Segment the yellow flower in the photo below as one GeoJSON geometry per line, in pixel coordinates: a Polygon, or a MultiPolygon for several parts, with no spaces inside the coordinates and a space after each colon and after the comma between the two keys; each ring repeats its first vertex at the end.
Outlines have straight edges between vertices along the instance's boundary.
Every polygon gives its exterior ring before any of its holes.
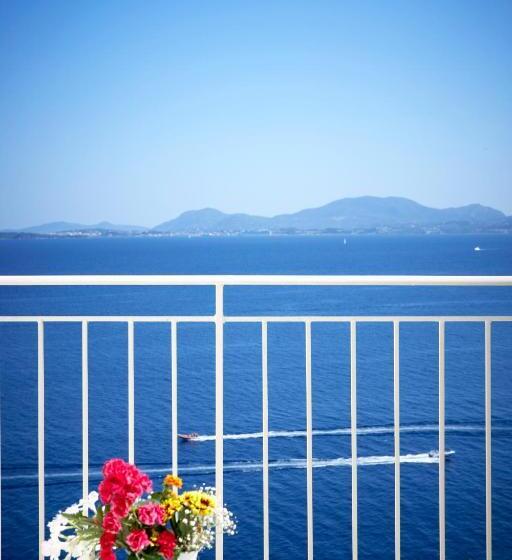
{"type": "Polygon", "coordinates": [[[184,493],[181,497],[183,506],[190,510],[192,514],[206,516],[212,513],[216,504],[215,497],[209,494],[198,491],[190,491],[184,493]]]}
{"type": "Polygon", "coordinates": [[[161,506],[165,509],[166,517],[168,519],[174,515],[173,514],[182,509],[183,505],[180,496],[172,494],[170,496],[161,502],[161,506]]]}
{"type": "Polygon", "coordinates": [[[183,484],[183,483],[182,479],[177,476],[170,474],[165,477],[163,482],[165,486],[180,488],[182,488],[183,484]]]}

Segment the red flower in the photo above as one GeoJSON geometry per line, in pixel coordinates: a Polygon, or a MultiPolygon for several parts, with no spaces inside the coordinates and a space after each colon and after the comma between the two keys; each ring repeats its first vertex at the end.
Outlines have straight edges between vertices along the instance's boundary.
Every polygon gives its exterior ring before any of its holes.
{"type": "Polygon", "coordinates": [[[118,518],[112,512],[108,512],[105,516],[103,520],[102,526],[105,532],[117,534],[122,528],[121,524],[118,518]]]}
{"type": "Polygon", "coordinates": [[[166,560],[171,560],[174,555],[174,550],[176,546],[176,538],[174,534],[168,531],[164,531],[159,534],[158,540],[158,544],[160,549],[160,553],[163,555],[166,560]]]}
{"type": "Polygon", "coordinates": [[[152,503],[148,503],[140,506],[137,510],[137,515],[140,522],[146,525],[160,525],[163,523],[165,514],[164,509],[160,505],[152,503]]]}
{"type": "Polygon", "coordinates": [[[111,511],[113,515],[119,518],[124,518],[128,513],[133,502],[127,500],[126,498],[121,495],[117,495],[112,498],[111,504],[111,511]]]}
{"type": "Polygon", "coordinates": [[[100,538],[100,546],[102,550],[105,549],[109,548],[111,549],[115,543],[116,539],[116,535],[114,533],[104,532],[103,533],[100,538]]]}
{"type": "Polygon", "coordinates": [[[116,558],[115,554],[112,549],[101,549],[100,554],[100,559],[103,560],[116,560],[116,558]]]}
{"type": "Polygon", "coordinates": [[[134,530],[127,535],[126,540],[127,544],[133,552],[139,552],[151,544],[151,543],[145,531],[143,530],[134,530]]]}
{"type": "Polygon", "coordinates": [[[99,491],[99,495],[103,503],[105,504],[109,503],[112,498],[113,492],[113,486],[111,481],[107,480],[103,480],[99,485],[98,489],[99,491]]]}
{"type": "Polygon", "coordinates": [[[124,486],[122,493],[127,500],[133,503],[134,501],[142,495],[143,491],[142,486],[136,482],[132,482],[124,486]]]}
{"type": "Polygon", "coordinates": [[[101,560],[115,560],[115,555],[113,551],[113,547],[115,543],[116,539],[116,534],[107,532],[104,532],[100,538],[100,556],[101,560]]]}
{"type": "Polygon", "coordinates": [[[133,465],[127,463],[121,459],[111,459],[104,464],[103,471],[104,479],[99,486],[99,492],[102,503],[112,505],[111,511],[118,517],[122,517],[126,516],[132,504],[145,492],[149,492],[153,489],[150,479],[133,465]]]}
{"type": "Polygon", "coordinates": [[[105,478],[109,477],[114,476],[124,477],[126,470],[129,465],[123,460],[118,458],[114,458],[106,462],[103,467],[102,471],[105,478]]]}

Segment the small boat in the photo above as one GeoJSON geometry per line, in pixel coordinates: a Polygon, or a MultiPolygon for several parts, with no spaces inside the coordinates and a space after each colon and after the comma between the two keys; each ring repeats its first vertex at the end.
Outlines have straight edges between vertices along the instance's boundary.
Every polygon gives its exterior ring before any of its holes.
{"type": "MultiPolygon", "coordinates": [[[[439,458],[440,456],[440,454],[438,450],[432,450],[427,454],[432,458],[439,458]]],[[[450,449],[446,449],[445,452],[445,458],[455,454],[455,451],[454,451],[450,449]]]]}
{"type": "Polygon", "coordinates": [[[199,436],[200,435],[194,432],[193,433],[185,434],[178,434],[178,438],[182,439],[184,441],[192,441],[197,440],[197,439],[199,436]]]}
{"type": "Polygon", "coordinates": [[[475,246],[477,247],[474,247],[474,251],[481,251],[481,248],[479,246],[475,246]]]}

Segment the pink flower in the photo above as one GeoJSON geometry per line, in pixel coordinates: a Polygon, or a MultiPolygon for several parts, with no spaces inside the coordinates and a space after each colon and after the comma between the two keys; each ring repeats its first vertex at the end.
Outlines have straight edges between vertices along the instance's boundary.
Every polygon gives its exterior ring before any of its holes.
{"type": "Polygon", "coordinates": [[[163,509],[160,505],[152,503],[148,503],[140,506],[137,510],[137,514],[139,521],[145,525],[153,526],[151,525],[159,525],[163,524],[164,518],[165,513],[163,509]]]}
{"type": "Polygon", "coordinates": [[[111,512],[110,512],[105,515],[103,521],[102,526],[105,532],[117,534],[122,528],[121,524],[118,518],[111,512]]]}
{"type": "Polygon", "coordinates": [[[145,474],[141,473],[139,480],[139,484],[140,484],[144,492],[149,493],[153,492],[152,491],[152,483],[148,476],[145,474]]]}
{"type": "Polygon", "coordinates": [[[174,550],[176,546],[176,538],[174,534],[168,531],[164,531],[158,535],[158,544],[160,549],[160,553],[163,555],[166,560],[171,560],[174,554],[174,550]]]}
{"type": "Polygon", "coordinates": [[[145,531],[143,530],[134,530],[127,535],[126,540],[127,544],[133,552],[139,552],[151,544],[151,543],[145,531]]]}

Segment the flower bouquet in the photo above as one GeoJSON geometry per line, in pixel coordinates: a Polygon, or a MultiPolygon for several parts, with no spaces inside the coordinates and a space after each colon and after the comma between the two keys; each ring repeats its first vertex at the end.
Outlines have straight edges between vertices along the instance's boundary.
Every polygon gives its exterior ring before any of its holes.
{"type": "Polygon", "coordinates": [[[81,500],[60,513],[49,523],[50,537],[43,545],[43,554],[53,560],[59,560],[64,552],[64,559],[79,558],[83,560],[116,560],[116,551],[123,550],[129,560],[169,560],[173,558],[185,560],[197,557],[198,552],[213,545],[216,527],[220,527],[225,533],[234,534],[236,526],[233,516],[227,509],[216,504],[214,488],[204,486],[180,493],[183,483],[181,479],[172,475],[165,476],[161,490],[153,492],[151,479],[134,466],[119,459],[112,459],[105,463],[102,471],[104,478],[96,492],[91,492],[86,500],[81,500]]]}

